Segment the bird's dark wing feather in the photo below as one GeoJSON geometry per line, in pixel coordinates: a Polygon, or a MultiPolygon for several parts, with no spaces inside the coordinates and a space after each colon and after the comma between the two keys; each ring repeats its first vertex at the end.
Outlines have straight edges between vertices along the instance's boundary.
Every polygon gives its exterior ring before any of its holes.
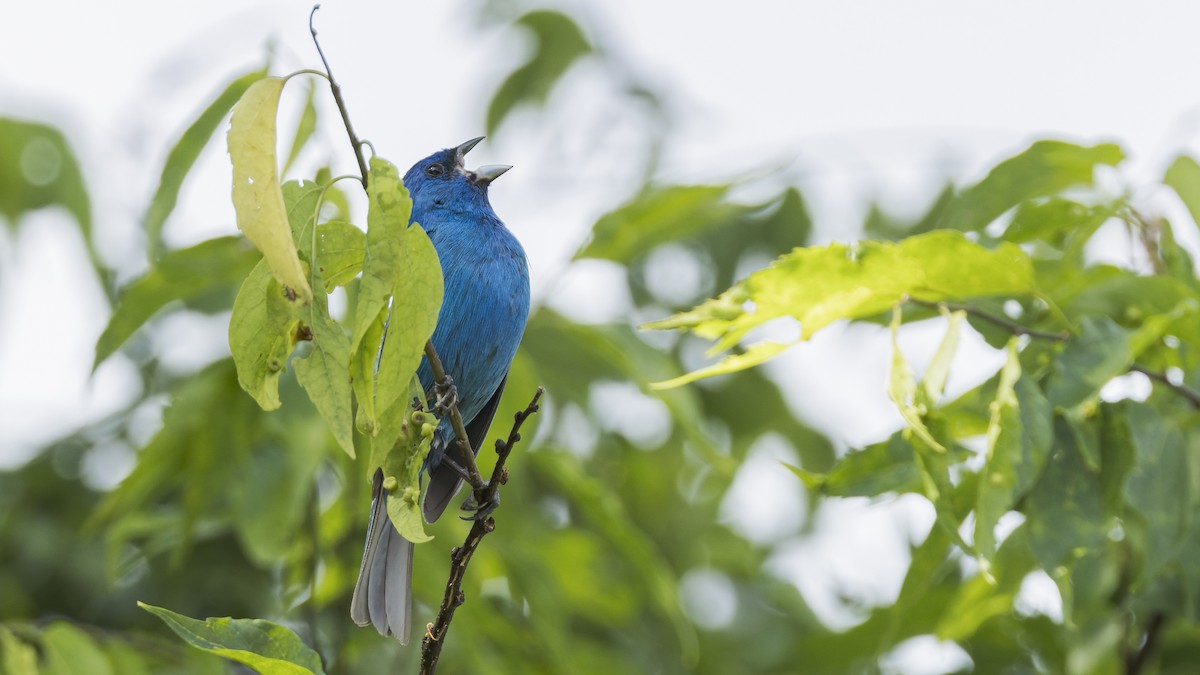
{"type": "MultiPolygon", "coordinates": [[[[462,477],[451,467],[443,463],[430,471],[429,481],[426,487],[423,507],[424,517],[427,522],[434,522],[440,517],[461,486],[462,477]]],[[[470,445],[476,454],[485,439],[496,412],[506,384],[507,372],[498,387],[481,410],[465,427],[470,445]]],[[[460,466],[464,465],[457,443],[452,442],[446,450],[447,455],[460,466]]]]}

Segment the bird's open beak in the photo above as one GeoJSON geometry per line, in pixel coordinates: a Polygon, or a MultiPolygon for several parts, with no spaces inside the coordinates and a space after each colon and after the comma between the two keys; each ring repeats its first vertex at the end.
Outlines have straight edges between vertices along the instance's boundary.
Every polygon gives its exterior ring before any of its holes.
{"type": "Polygon", "coordinates": [[[486,165],[480,167],[472,172],[475,176],[474,181],[478,184],[490,184],[492,181],[513,167],[510,165],[486,165]]]}
{"type": "MultiPolygon", "coordinates": [[[[475,184],[485,185],[489,184],[498,177],[511,169],[512,165],[486,165],[472,171],[464,171],[475,184]]],[[[459,167],[463,167],[465,155],[486,137],[481,136],[465,142],[456,147],[456,155],[459,167]]]]}

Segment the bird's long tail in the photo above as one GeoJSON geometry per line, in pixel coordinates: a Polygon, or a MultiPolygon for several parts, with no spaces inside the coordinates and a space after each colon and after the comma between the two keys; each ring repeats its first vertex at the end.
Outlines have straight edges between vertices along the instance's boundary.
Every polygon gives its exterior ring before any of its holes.
{"type": "Polygon", "coordinates": [[[383,475],[381,470],[377,470],[373,482],[371,514],[363,557],[351,604],[351,617],[360,627],[372,623],[381,635],[393,635],[403,644],[408,644],[411,631],[412,592],[411,580],[414,545],[400,535],[390,521],[386,509],[386,494],[382,487],[383,475]]]}

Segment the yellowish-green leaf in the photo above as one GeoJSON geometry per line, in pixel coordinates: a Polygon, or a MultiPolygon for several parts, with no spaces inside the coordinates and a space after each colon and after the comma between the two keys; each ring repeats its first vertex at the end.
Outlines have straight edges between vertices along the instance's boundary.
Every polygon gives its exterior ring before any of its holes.
{"type": "Polygon", "coordinates": [[[327,293],[332,291],[336,286],[344,286],[356,277],[361,270],[364,258],[366,237],[362,231],[353,225],[344,221],[328,221],[317,226],[317,263],[318,271],[324,279],[324,287],[327,293]]]}
{"type": "Polygon", "coordinates": [[[988,564],[996,550],[994,530],[1001,516],[1010,510],[1034,485],[1047,460],[1053,439],[1052,410],[1037,384],[1027,377],[1022,377],[1018,340],[1015,336],[1008,344],[1008,357],[1002,370],[987,434],[988,449],[976,503],[975,545],[978,552],[984,558],[984,572],[990,571],[988,564]]]}
{"type": "Polygon", "coordinates": [[[433,539],[423,531],[424,521],[420,504],[420,471],[430,450],[433,434],[439,421],[430,413],[414,409],[411,404],[414,399],[422,403],[425,399],[419,378],[414,374],[409,378],[405,396],[398,397],[382,417],[380,434],[372,440],[372,466],[380,466],[384,473],[384,486],[387,491],[386,505],[389,517],[399,532],[409,541],[419,543],[433,539]]]}
{"type": "Polygon", "coordinates": [[[910,297],[932,302],[983,296],[1028,294],[1034,290],[1031,259],[1016,245],[1003,242],[992,251],[969,240],[962,232],[938,230],[896,242],[864,241],[851,246],[840,244],[796,249],[775,261],[769,268],[754,273],[725,292],[691,310],[645,326],[651,329],[684,329],[716,341],[711,351],[718,352],[734,347],[751,330],[771,320],[791,316],[800,321],[803,340],[834,321],[875,315],[910,297]]]}
{"type": "Polygon", "coordinates": [[[233,200],[239,228],[263,254],[278,281],[293,292],[304,304],[312,300],[312,291],[305,276],[285,213],[284,201],[279,182],[276,152],[276,113],[284,78],[271,77],[259,80],[249,87],[234,109],[228,136],[228,145],[233,167],[233,200]]]}
{"type": "Polygon", "coordinates": [[[350,366],[352,385],[358,405],[357,427],[365,434],[372,437],[378,432],[377,413],[375,406],[375,377],[378,366],[379,347],[382,343],[389,309],[383,306],[379,311],[375,319],[364,334],[363,347],[352,354],[350,366]],[[374,349],[367,348],[370,345],[376,345],[374,349]]]}
{"type": "Polygon", "coordinates": [[[158,607],[139,602],[139,606],[158,617],[190,645],[248,666],[265,675],[323,675],[324,671],[319,655],[311,649],[291,630],[268,621],[255,619],[210,618],[201,621],[158,607]]]}
{"type": "Polygon", "coordinates": [[[71,624],[64,621],[56,621],[47,627],[42,634],[45,657],[45,674],[50,675],[115,675],[111,664],[98,644],[88,634],[71,624]]]}
{"type": "Polygon", "coordinates": [[[700,379],[735,372],[758,365],[770,359],[790,347],[793,343],[781,343],[765,341],[753,345],[741,353],[727,356],[716,363],[686,374],[661,382],[655,382],[650,385],[652,389],[661,390],[673,388],[700,379]]]}
{"type": "Polygon", "coordinates": [[[350,356],[349,340],[341,326],[326,316],[315,316],[310,326],[313,337],[313,351],[306,357],[295,362],[297,380],[327,423],[336,441],[351,457],[355,456],[353,441],[352,391],[349,368],[350,356]]]}
{"type": "Polygon", "coordinates": [[[956,352],[961,332],[961,326],[967,314],[962,311],[947,313],[948,320],[946,332],[940,344],[922,378],[921,385],[921,393],[927,406],[936,404],[944,391],[949,376],[950,366],[956,352]]]}
{"type": "Polygon", "coordinates": [[[300,322],[294,315],[285,290],[272,275],[267,262],[263,259],[247,276],[234,302],[228,333],[230,347],[237,370],[239,384],[255,399],[265,411],[279,408],[278,380],[285,367],[295,341],[295,334],[300,322]]]}
{"type": "Polygon", "coordinates": [[[902,316],[899,306],[894,309],[891,325],[892,343],[892,361],[887,392],[889,397],[896,405],[902,417],[914,433],[931,448],[940,453],[945,453],[946,449],[930,432],[923,419],[927,411],[924,403],[918,399],[918,391],[915,378],[898,344],[898,332],[902,316]]]}
{"type": "Polygon", "coordinates": [[[6,675],[38,675],[37,658],[37,652],[33,646],[22,641],[13,634],[7,627],[0,625],[0,664],[0,671],[6,675]]]}
{"type": "Polygon", "coordinates": [[[437,254],[431,241],[419,224],[414,223],[405,233],[406,244],[402,265],[404,273],[395,280],[394,297],[376,379],[375,405],[377,410],[387,410],[395,401],[406,393],[410,376],[418,367],[424,352],[424,347],[434,331],[443,296],[443,280],[437,254]]]}
{"type": "Polygon", "coordinates": [[[395,166],[381,158],[373,157],[370,162],[370,171],[368,193],[368,224],[362,277],[352,330],[352,347],[356,353],[361,347],[374,351],[379,345],[363,345],[363,337],[393,292],[397,278],[409,272],[403,267],[406,243],[406,234],[413,204],[395,166]]]}

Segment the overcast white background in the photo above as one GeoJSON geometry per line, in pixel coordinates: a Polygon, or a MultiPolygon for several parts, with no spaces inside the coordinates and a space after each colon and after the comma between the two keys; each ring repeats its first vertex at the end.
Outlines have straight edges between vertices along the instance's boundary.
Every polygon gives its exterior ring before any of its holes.
{"type": "MultiPolygon", "coordinates": [[[[902,214],[918,214],[948,177],[966,181],[1035,138],[1120,142],[1130,154],[1112,189],[1132,189],[1148,210],[1178,215],[1178,204],[1144,186],[1158,178],[1176,151],[1196,146],[1200,105],[1200,6],[1187,2],[909,1],[814,2],[611,0],[564,4],[642,78],[668,95],[676,124],[660,178],[669,181],[722,180],[768,164],[784,166],[809,200],[821,241],[853,237],[871,198],[902,214]]],[[[10,2],[0,23],[0,115],[40,119],[62,128],[82,159],[103,255],[124,269],[137,270],[143,251],[138,224],[170,144],[231,75],[261,62],[266,41],[273,41],[277,73],[319,65],[307,34],[308,3],[219,0],[186,3],[126,0],[122,2],[10,2]]],[[[483,103],[528,47],[509,32],[476,26],[472,2],[325,2],[317,25],[359,132],[398,166],[483,133],[483,103]]],[[[473,162],[516,165],[493,187],[493,203],[531,255],[535,297],[586,321],[626,318],[629,298],[607,290],[617,276],[604,264],[588,263],[563,276],[564,266],[597,215],[620,203],[638,183],[636,122],[604,106],[612,94],[597,66],[582,65],[551,98],[553,125],[532,114],[519,116],[470,155],[473,162]]],[[[109,313],[64,214],[52,210],[26,216],[15,237],[0,229],[0,466],[17,464],[40,443],[119,407],[138,383],[131,365],[116,357],[88,379],[93,345],[109,313]]],[[[838,626],[854,620],[835,595],[840,590],[877,603],[895,597],[910,541],[926,533],[933,517],[921,499],[906,499],[880,506],[845,501],[823,510],[815,536],[782,544],[773,567],[798,584],[823,617],[838,626]]],[[[899,427],[882,390],[888,361],[885,336],[876,331],[832,328],[778,360],[771,370],[793,382],[788,398],[810,421],[846,446],[871,442],[899,427]]],[[[178,246],[234,230],[223,143],[207,148],[167,227],[167,242],[178,246]]],[[[731,496],[751,516],[733,524],[767,539],[789,534],[804,514],[754,500],[782,478],[774,458],[790,454],[785,444],[765,442],[731,496]]],[[[190,319],[158,330],[178,368],[187,368],[222,356],[224,326],[190,319]]],[[[326,107],[318,144],[303,159],[311,165],[338,156],[335,173],[354,172],[340,127],[326,107]]],[[[940,672],[961,662],[953,649],[918,643],[892,665],[906,672],[940,672]]],[[[967,350],[952,386],[963,387],[999,364],[981,348],[967,350]]],[[[931,326],[904,336],[918,368],[941,334],[931,326]]],[[[1055,611],[1053,593],[1026,592],[1025,611],[1055,611]]],[[[721,590],[702,578],[689,581],[711,598],[721,590]]]]}

